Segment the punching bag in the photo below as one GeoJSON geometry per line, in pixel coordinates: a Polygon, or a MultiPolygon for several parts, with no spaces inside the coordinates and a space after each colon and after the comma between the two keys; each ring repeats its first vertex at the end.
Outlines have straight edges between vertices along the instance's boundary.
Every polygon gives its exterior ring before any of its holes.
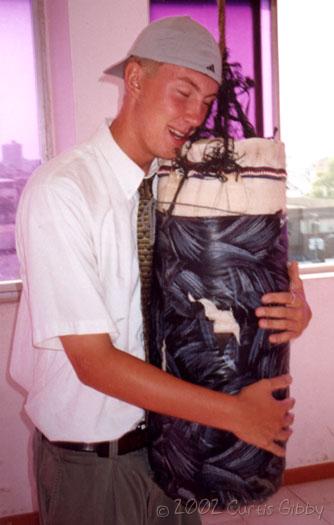
{"type": "MultiPolygon", "coordinates": [[[[287,257],[286,179],[284,145],[276,140],[256,138],[235,141],[234,147],[238,168],[232,173],[221,172],[218,162],[204,162],[217,156],[224,146],[223,139],[215,138],[195,141],[185,154],[192,168],[186,174],[177,162],[165,162],[159,169],[154,266],[150,355],[151,363],[186,381],[232,395],[260,379],[278,376],[288,372],[289,344],[270,344],[268,331],[260,329],[254,311],[261,303],[261,298],[266,292],[288,290],[287,257]]],[[[264,501],[280,487],[285,460],[239,440],[234,434],[152,412],[148,417],[150,440],[149,457],[156,481],[169,496],[185,501],[207,499],[221,509],[233,504],[241,505],[264,501]]],[[[281,399],[287,396],[286,390],[274,394],[281,399]]]]}

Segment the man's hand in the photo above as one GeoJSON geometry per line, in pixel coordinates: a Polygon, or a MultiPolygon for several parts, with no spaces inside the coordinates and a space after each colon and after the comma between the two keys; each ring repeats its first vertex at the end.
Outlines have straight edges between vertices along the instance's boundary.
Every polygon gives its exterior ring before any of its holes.
{"type": "Polygon", "coordinates": [[[264,379],[242,389],[236,397],[238,401],[237,410],[240,409],[240,417],[236,418],[242,423],[239,428],[233,430],[237,437],[248,443],[268,451],[278,456],[285,457],[285,448],[277,442],[286,442],[292,433],[290,426],[293,423],[294,415],[288,412],[294,407],[295,400],[291,398],[281,400],[277,400],[271,395],[274,391],[287,388],[291,383],[291,377],[289,374],[270,379],[264,379]]]}
{"type": "Polygon", "coordinates": [[[288,413],[295,401],[290,398],[279,402],[271,396],[273,391],[287,388],[291,382],[291,376],[287,375],[270,379],[265,379],[242,389],[236,396],[212,390],[184,381],[114,347],[108,334],[62,335],[61,338],[65,351],[80,381],[91,388],[145,409],[231,432],[250,444],[263,448],[279,456],[284,456],[285,451],[275,440],[286,441],[291,433],[289,426],[294,418],[288,413]]]}
{"type": "Polygon", "coordinates": [[[256,309],[255,313],[260,318],[259,325],[261,328],[281,331],[280,332],[269,336],[269,341],[276,344],[285,343],[299,336],[306,328],[312,316],[310,308],[305,297],[303,284],[299,275],[298,265],[296,261],[292,261],[289,266],[288,270],[290,279],[290,292],[278,292],[265,294],[262,298],[262,304],[267,305],[273,303],[278,306],[262,306],[256,309]]]}

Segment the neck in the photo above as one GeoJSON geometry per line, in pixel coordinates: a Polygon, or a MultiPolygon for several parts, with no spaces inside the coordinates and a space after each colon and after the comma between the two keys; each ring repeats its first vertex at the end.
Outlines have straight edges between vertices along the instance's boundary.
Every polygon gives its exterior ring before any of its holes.
{"type": "Polygon", "coordinates": [[[138,140],[135,129],[133,127],[129,118],[121,112],[112,123],[110,127],[110,131],[114,139],[120,148],[147,174],[153,160],[153,156],[148,156],[143,154],[143,148],[140,148],[140,144],[138,144],[138,140]]]}

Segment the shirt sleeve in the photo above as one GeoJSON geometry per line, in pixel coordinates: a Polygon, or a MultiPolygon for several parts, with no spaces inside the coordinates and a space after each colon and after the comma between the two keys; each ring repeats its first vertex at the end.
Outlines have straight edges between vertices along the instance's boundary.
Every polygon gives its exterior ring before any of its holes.
{"type": "Polygon", "coordinates": [[[47,178],[47,182],[31,181],[22,196],[17,217],[17,250],[20,261],[23,284],[23,291],[26,295],[31,319],[33,344],[38,347],[61,350],[62,346],[58,336],[72,334],[109,333],[111,338],[119,336],[115,322],[111,318],[104,300],[105,291],[99,275],[98,262],[94,242],[91,212],[76,183],[63,177],[59,177],[54,180],[47,178]]]}

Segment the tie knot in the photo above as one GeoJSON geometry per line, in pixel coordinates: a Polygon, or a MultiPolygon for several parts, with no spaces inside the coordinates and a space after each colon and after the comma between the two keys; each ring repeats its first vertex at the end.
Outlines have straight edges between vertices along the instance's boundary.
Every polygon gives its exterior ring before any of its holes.
{"type": "Polygon", "coordinates": [[[138,189],[139,195],[141,199],[149,200],[153,197],[152,188],[153,177],[149,177],[151,178],[144,178],[141,183],[138,189]]]}

